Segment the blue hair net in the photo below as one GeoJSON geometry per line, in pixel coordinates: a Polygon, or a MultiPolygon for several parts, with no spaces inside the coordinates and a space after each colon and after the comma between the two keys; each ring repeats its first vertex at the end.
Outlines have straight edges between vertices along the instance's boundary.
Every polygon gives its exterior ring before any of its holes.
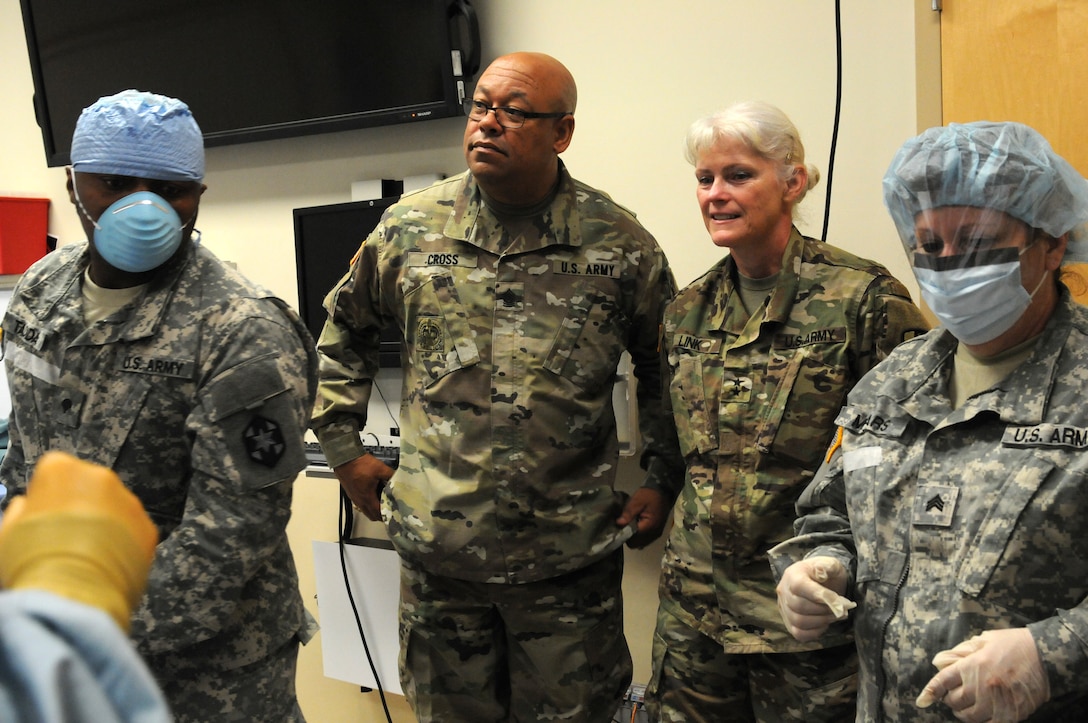
{"type": "Polygon", "coordinates": [[[102,98],[83,110],[77,122],[71,149],[72,169],[77,172],[102,173],[172,181],[201,181],[204,176],[204,150],[202,133],[187,105],[179,100],[154,93],[128,90],[102,98]]]}
{"type": "Polygon", "coordinates": [[[922,211],[944,206],[966,206],[999,210],[1054,237],[1069,233],[1065,262],[1088,262],[1088,181],[1052,149],[1044,136],[1020,122],[982,122],[931,128],[904,143],[891,162],[883,181],[884,200],[908,252],[914,248],[915,216],[922,211]]]}

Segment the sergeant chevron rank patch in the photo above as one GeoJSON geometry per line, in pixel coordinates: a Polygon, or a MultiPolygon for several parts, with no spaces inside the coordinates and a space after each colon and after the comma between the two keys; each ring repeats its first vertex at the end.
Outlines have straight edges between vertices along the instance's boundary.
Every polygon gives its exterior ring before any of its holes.
{"type": "Polygon", "coordinates": [[[951,525],[958,497],[959,489],[953,487],[940,485],[923,485],[916,492],[914,500],[912,523],[916,526],[922,525],[946,527],[951,525]]]}

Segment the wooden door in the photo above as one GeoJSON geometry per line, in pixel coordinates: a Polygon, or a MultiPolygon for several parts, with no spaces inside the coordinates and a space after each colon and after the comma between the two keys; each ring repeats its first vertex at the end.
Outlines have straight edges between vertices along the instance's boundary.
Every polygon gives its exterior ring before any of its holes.
{"type": "MultiPolygon", "coordinates": [[[[1088,0],[942,0],[941,22],[943,123],[981,120],[1015,120],[1031,126],[1048,138],[1053,148],[1084,175],[1088,174],[1088,0]]],[[[1082,285],[1073,280],[1070,286],[1082,303],[1088,303],[1088,264],[1070,267],[1081,275],[1082,285]]]]}

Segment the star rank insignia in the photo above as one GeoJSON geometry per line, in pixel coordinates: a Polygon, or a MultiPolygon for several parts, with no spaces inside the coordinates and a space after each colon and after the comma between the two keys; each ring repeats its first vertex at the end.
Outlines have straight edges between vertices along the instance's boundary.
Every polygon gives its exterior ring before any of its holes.
{"type": "Polygon", "coordinates": [[[253,461],[270,468],[275,466],[283,456],[286,446],[282,433],[278,424],[271,420],[260,416],[254,416],[243,432],[243,440],[247,454],[253,461]]]}

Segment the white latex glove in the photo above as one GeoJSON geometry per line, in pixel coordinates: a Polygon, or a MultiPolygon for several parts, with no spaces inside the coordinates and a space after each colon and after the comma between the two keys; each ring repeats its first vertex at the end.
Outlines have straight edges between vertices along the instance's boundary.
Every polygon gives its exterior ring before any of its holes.
{"type": "Polygon", "coordinates": [[[939,671],[926,685],[915,703],[923,709],[940,700],[952,710],[957,719],[971,723],[1011,723],[1025,719],[1050,697],[1049,683],[1031,634],[1027,628],[987,631],[935,656],[932,662],[939,671]]]}
{"type": "Polygon", "coordinates": [[[846,568],[835,557],[817,556],[790,565],[785,571],[776,589],[780,613],[788,631],[800,642],[808,642],[818,639],[832,623],[846,618],[849,610],[855,608],[857,604],[842,596],[848,581],[846,568]]]}

